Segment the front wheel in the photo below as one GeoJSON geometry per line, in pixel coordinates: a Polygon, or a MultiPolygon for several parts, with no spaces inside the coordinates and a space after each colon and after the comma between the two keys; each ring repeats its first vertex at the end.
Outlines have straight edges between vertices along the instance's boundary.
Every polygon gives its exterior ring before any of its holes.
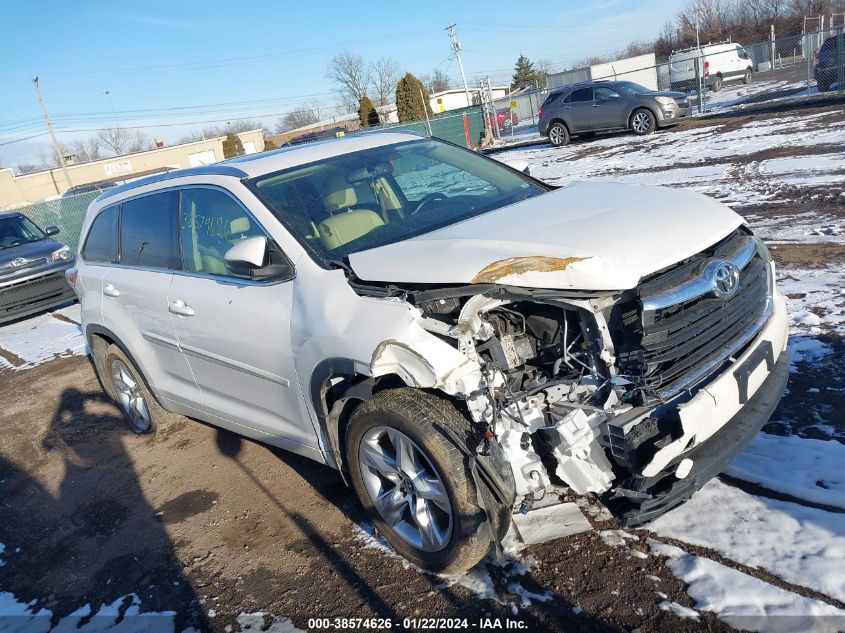
{"type": "Polygon", "coordinates": [[[639,109],[632,114],[631,121],[631,128],[637,135],[646,135],[654,132],[656,125],[656,121],[652,112],[646,109],[639,109]]]}
{"type": "Polygon", "coordinates": [[[568,144],[570,137],[569,131],[563,123],[555,122],[549,127],[549,140],[553,146],[558,147],[568,144]]]}
{"type": "MultiPolygon", "coordinates": [[[[471,435],[469,422],[449,403],[431,394],[407,388],[379,392],[354,412],[347,428],[345,451],[351,482],[362,504],[380,532],[398,553],[417,566],[437,573],[459,573],[475,565],[487,554],[491,545],[490,532],[478,528],[487,516],[477,503],[478,498],[466,456],[438,430],[438,426],[448,426],[461,440],[471,435]]],[[[495,502],[485,487],[482,492],[494,532],[500,537],[507,526],[508,512],[495,502]]]]}
{"type": "Polygon", "coordinates": [[[752,81],[752,71],[749,69],[747,69],[744,74],[743,77],[743,83],[747,85],[751,83],[752,81]]]}

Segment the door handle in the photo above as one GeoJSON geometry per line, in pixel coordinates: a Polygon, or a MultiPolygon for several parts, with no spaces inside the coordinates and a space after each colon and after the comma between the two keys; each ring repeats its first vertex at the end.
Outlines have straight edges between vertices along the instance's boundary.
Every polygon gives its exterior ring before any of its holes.
{"type": "Polygon", "coordinates": [[[187,305],[181,300],[175,300],[170,303],[168,308],[171,313],[181,316],[189,317],[195,315],[193,308],[187,305]]]}
{"type": "Polygon", "coordinates": [[[595,108],[599,107],[599,104],[592,104],[592,107],[595,108]]]}
{"type": "Polygon", "coordinates": [[[103,295],[111,297],[119,297],[120,293],[113,285],[107,284],[103,289],[103,295]]]}

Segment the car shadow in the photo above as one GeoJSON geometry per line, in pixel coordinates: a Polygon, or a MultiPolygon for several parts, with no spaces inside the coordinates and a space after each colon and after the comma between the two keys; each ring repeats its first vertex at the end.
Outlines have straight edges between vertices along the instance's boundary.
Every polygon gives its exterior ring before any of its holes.
{"type": "MultiPolygon", "coordinates": [[[[6,547],[0,572],[0,588],[13,594],[18,602],[29,604],[31,613],[44,609],[52,611],[52,625],[71,613],[84,624],[92,618],[123,622],[132,603],[146,613],[143,621],[153,630],[182,630],[190,626],[205,629],[206,619],[177,555],[172,540],[147,501],[131,459],[124,446],[124,436],[132,435],[120,414],[103,393],[68,388],[63,391],[41,444],[48,457],[36,461],[31,473],[7,456],[0,456],[0,517],[0,540],[6,547]],[[44,484],[58,468],[62,475],[57,489],[44,484]],[[108,615],[96,612],[106,604],[116,608],[108,615]]],[[[131,630],[134,624],[126,621],[124,626],[131,630]]]]}
{"type": "MultiPolygon", "coordinates": [[[[567,598],[544,586],[528,571],[521,569],[514,575],[514,570],[523,564],[515,558],[502,568],[488,558],[470,572],[489,573],[498,595],[487,600],[479,600],[477,595],[461,596],[457,588],[460,584],[457,578],[444,577],[411,567],[429,586],[429,590],[449,602],[447,617],[468,618],[472,623],[488,617],[524,622],[526,630],[563,630],[618,631],[617,627],[581,609],[567,598]],[[514,616],[513,605],[521,605],[519,597],[507,593],[507,588],[517,582],[525,592],[545,596],[542,601],[534,600],[529,610],[521,609],[514,616]]],[[[348,548],[328,541],[311,519],[298,510],[288,507],[239,459],[245,443],[253,442],[227,430],[217,429],[215,438],[219,452],[237,464],[259,490],[288,518],[293,521],[310,544],[313,553],[317,555],[339,575],[347,586],[355,588],[363,604],[369,606],[381,617],[389,617],[397,622],[413,614],[399,613],[379,589],[385,579],[380,577],[379,582],[368,581],[366,570],[367,557],[359,556],[348,548]]],[[[297,473],[327,502],[332,504],[365,532],[373,534],[372,525],[352,490],[346,486],[337,471],[314,461],[275,447],[264,446],[272,455],[297,473]]],[[[388,564],[396,564],[397,570],[410,567],[396,555],[380,554],[391,560],[380,563],[379,569],[384,570],[388,564]]],[[[387,542],[376,535],[376,540],[389,549],[387,542]]],[[[416,617],[425,617],[431,613],[423,612],[416,617]]],[[[349,618],[362,615],[349,613],[349,618]]]]}

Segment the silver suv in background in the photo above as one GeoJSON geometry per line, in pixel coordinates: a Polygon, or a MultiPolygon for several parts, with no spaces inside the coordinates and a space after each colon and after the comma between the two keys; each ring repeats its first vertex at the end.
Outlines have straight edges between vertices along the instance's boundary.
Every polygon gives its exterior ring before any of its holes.
{"type": "Polygon", "coordinates": [[[81,302],[83,327],[99,378],[137,433],[152,433],[180,413],[298,453],[340,470],[387,541],[414,564],[439,572],[463,571],[480,560],[543,496],[559,494],[561,482],[577,494],[596,494],[627,525],[639,524],[682,502],[724,467],[763,425],[780,399],[788,374],[786,309],[774,283],[772,261],[765,246],[729,208],[704,196],[675,189],[579,182],[557,189],[467,149],[406,133],[373,133],[252,155],[209,166],[159,175],[107,191],[92,203],[84,221],[75,287],[81,302]]]}
{"type": "Polygon", "coordinates": [[[663,91],[653,91],[631,81],[602,81],[578,84],[554,90],[548,95],[539,111],[538,131],[543,136],[547,136],[553,146],[567,145],[571,137],[587,133],[621,130],[630,130],[640,135],[650,134],[660,127],[671,125],[691,116],[692,108],[687,95],[679,92],[663,91]]]}

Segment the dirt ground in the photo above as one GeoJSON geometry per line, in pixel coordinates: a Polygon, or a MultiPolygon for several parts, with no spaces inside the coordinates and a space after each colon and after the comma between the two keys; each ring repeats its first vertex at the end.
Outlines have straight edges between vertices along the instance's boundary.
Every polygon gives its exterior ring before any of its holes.
{"type": "MultiPolygon", "coordinates": [[[[136,592],[146,611],[176,611],[176,631],[192,626],[213,631],[238,630],[235,618],[239,613],[261,612],[290,618],[297,627],[307,631],[309,618],[362,617],[465,617],[475,623],[488,616],[524,623],[528,630],[593,631],[723,631],[732,629],[705,611],[694,621],[658,607],[664,599],[692,607],[684,586],[658,556],[638,557],[628,548],[609,545],[594,531],[524,549],[535,560],[530,570],[492,567],[498,599],[483,599],[465,587],[405,566],[400,558],[368,544],[360,527],[368,525],[353,494],[334,471],[283,451],[273,449],[185,418],[154,437],[137,437],[128,430],[115,406],[106,400],[86,356],[53,360],[26,371],[0,370],[0,402],[4,403],[0,433],[0,542],[8,545],[0,571],[0,589],[53,612],[55,621],[87,603],[95,608],[136,592]],[[507,591],[509,577],[530,593],[551,595],[523,607],[520,597],[507,591]]],[[[810,393],[794,381],[841,386],[845,373],[843,342],[831,334],[836,353],[817,367],[807,367],[792,383],[776,417],[813,424],[817,413],[845,407],[841,390],[810,393]]],[[[780,245],[773,253],[783,263],[818,264],[845,261],[845,247],[828,244],[780,245]]],[[[818,598],[812,591],[789,585],[759,570],[745,567],[741,570],[792,591],[818,598]]],[[[829,210],[843,215],[843,203],[820,200],[829,210]]],[[[639,531],[641,541],[628,546],[645,551],[647,531],[639,531]]],[[[594,520],[597,528],[613,528],[613,521],[594,520]]],[[[769,206],[759,213],[789,212],[769,206]]],[[[772,148],[767,155],[781,155],[782,148],[772,148]]],[[[770,424],[769,432],[786,432],[770,424]]]]}

